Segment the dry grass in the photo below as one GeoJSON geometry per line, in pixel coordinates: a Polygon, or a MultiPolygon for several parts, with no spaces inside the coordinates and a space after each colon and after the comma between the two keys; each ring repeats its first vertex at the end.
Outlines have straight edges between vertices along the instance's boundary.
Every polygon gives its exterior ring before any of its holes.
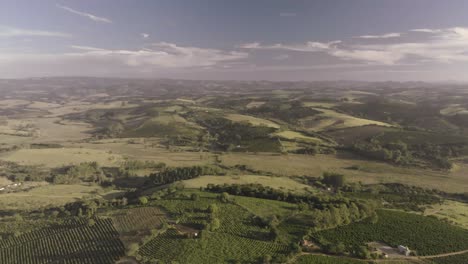
{"type": "Polygon", "coordinates": [[[454,223],[468,229],[468,204],[454,201],[446,200],[443,204],[439,205],[435,205],[431,206],[425,210],[424,215],[433,215],[440,219],[443,219],[454,223]]]}
{"type": "Polygon", "coordinates": [[[60,206],[80,199],[86,196],[94,195],[98,195],[97,193],[103,188],[95,186],[73,185],[44,185],[46,186],[37,187],[25,192],[21,192],[0,194],[0,207],[5,210],[23,210],[36,209],[48,206],[60,206]]]}
{"type": "Polygon", "coordinates": [[[148,160],[158,162],[163,162],[170,166],[188,166],[209,164],[213,163],[213,154],[209,153],[204,153],[184,151],[172,151],[158,145],[158,139],[148,139],[144,140],[136,139],[115,139],[110,140],[104,140],[96,141],[93,143],[74,143],[66,144],[67,147],[82,147],[87,149],[91,149],[103,151],[111,151],[113,154],[125,157],[131,160],[148,160]],[[128,141],[135,142],[129,145],[128,141]]]}
{"type": "Polygon", "coordinates": [[[447,116],[451,116],[459,114],[468,114],[468,110],[458,104],[451,104],[445,108],[440,110],[440,113],[443,115],[447,116]]]}
{"type": "Polygon", "coordinates": [[[230,176],[203,176],[196,178],[188,180],[182,181],[186,188],[196,188],[205,187],[209,184],[251,184],[255,183],[260,184],[271,187],[277,189],[281,189],[286,191],[297,192],[303,192],[307,189],[310,189],[310,186],[300,183],[290,178],[286,177],[263,176],[257,175],[234,175],[230,176]]]}
{"type": "Polygon", "coordinates": [[[457,172],[449,172],[435,171],[423,169],[405,168],[393,166],[387,163],[357,159],[350,155],[339,157],[335,155],[315,155],[317,156],[288,154],[289,155],[259,154],[233,154],[221,155],[222,163],[229,166],[240,164],[246,165],[254,169],[284,176],[298,176],[303,175],[315,177],[320,177],[325,171],[334,171],[346,175],[347,179],[352,182],[374,183],[397,182],[427,188],[434,188],[449,192],[465,192],[468,185],[468,166],[461,166],[457,172]],[[346,168],[358,165],[361,170],[351,170],[346,168]]]}
{"type": "Polygon", "coordinates": [[[49,149],[21,149],[2,157],[2,159],[24,165],[43,165],[47,167],[56,167],[73,164],[78,164],[84,162],[91,162],[95,161],[102,166],[118,166],[122,160],[122,156],[100,150],[81,148],[51,148],[49,149]]]}
{"type": "Polygon", "coordinates": [[[276,133],[274,134],[282,138],[293,140],[307,141],[308,142],[319,143],[323,141],[319,138],[307,136],[301,133],[289,130],[285,130],[287,131],[284,131],[276,133]]]}
{"type": "Polygon", "coordinates": [[[334,110],[318,108],[313,108],[316,110],[322,112],[322,113],[309,117],[305,118],[301,120],[304,126],[308,129],[315,131],[320,131],[334,129],[341,129],[345,128],[361,126],[370,125],[376,125],[389,127],[393,125],[387,123],[366,119],[359,118],[355,117],[345,114],[334,111],[334,110]]]}
{"type": "Polygon", "coordinates": [[[251,116],[236,114],[230,114],[225,117],[228,119],[235,122],[247,122],[255,126],[266,126],[275,128],[279,128],[280,126],[277,124],[271,121],[264,119],[251,116]]]}

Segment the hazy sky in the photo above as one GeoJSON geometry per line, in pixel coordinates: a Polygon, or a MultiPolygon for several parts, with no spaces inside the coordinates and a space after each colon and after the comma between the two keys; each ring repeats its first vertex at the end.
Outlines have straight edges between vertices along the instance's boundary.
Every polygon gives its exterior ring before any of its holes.
{"type": "Polygon", "coordinates": [[[449,80],[468,81],[468,0],[325,0],[321,1],[307,0],[147,0],[77,0],[73,1],[59,0],[0,0],[0,78],[48,76],[100,76],[203,79],[331,80],[341,79],[358,80],[409,80],[440,81],[449,80]]]}

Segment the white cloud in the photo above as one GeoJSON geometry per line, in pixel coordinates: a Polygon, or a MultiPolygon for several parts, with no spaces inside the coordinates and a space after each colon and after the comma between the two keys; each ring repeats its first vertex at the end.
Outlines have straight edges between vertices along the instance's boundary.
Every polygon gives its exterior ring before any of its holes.
{"type": "MultiPolygon", "coordinates": [[[[131,72],[143,69],[149,70],[166,69],[197,68],[216,66],[226,63],[247,58],[248,54],[244,52],[228,51],[224,51],[216,49],[209,49],[194,47],[183,47],[170,43],[161,42],[152,44],[149,48],[136,50],[117,50],[75,45],[71,47],[72,51],[58,54],[46,53],[2,53],[0,50],[0,67],[8,65],[18,68],[25,67],[29,69],[34,66],[38,67],[41,71],[49,67],[54,67],[62,72],[67,72],[67,69],[73,69],[76,73],[76,70],[81,68],[88,73],[94,70],[101,71],[102,67],[106,67],[110,71],[120,69],[131,72]]],[[[35,73],[38,69],[34,69],[35,73]]]]}
{"type": "MultiPolygon", "coordinates": [[[[303,44],[285,44],[263,45],[257,42],[242,45],[240,48],[256,50],[281,50],[307,52],[321,52],[345,60],[352,60],[360,62],[387,65],[401,64],[406,60],[410,60],[414,63],[421,63],[430,61],[442,63],[463,62],[468,62],[468,28],[460,27],[442,29],[420,29],[410,30],[410,32],[423,32],[432,34],[430,38],[416,42],[402,42],[398,43],[373,45],[367,44],[357,44],[349,45],[344,42],[339,41],[325,42],[314,42],[310,41],[303,44]]],[[[372,35],[364,36],[364,38],[381,38],[385,39],[395,37],[397,33],[391,33],[382,35],[372,35]]]]}
{"type": "Polygon", "coordinates": [[[149,38],[150,35],[147,33],[140,33],[141,37],[147,39],[145,38],[149,38]]]}
{"type": "Polygon", "coordinates": [[[288,50],[292,51],[313,52],[324,51],[332,48],[342,41],[333,41],[325,43],[321,42],[314,42],[310,41],[303,44],[282,44],[266,45],[262,45],[257,42],[249,43],[239,46],[244,49],[273,50],[288,50]]]}
{"type": "Polygon", "coordinates": [[[66,33],[50,31],[41,30],[23,29],[11,27],[4,26],[0,26],[0,37],[70,37],[71,35],[66,33]]]}
{"type": "Polygon", "coordinates": [[[401,36],[401,33],[386,33],[388,34],[378,35],[366,35],[358,36],[355,38],[370,39],[383,39],[392,38],[396,38],[401,36]]]}
{"type": "Polygon", "coordinates": [[[409,31],[414,32],[430,33],[439,33],[442,31],[439,29],[432,29],[423,28],[419,29],[413,29],[409,31]]]}
{"type": "Polygon", "coordinates": [[[66,6],[58,5],[56,6],[69,12],[80,16],[85,17],[92,20],[96,22],[111,23],[113,22],[109,19],[104,17],[100,17],[89,13],[79,11],[66,6]]]}

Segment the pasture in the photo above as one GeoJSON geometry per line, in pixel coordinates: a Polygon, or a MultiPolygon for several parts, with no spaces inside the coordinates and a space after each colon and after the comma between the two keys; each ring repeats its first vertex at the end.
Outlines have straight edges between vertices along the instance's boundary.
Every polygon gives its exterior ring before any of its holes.
{"type": "Polygon", "coordinates": [[[76,184],[74,185],[47,185],[36,187],[24,192],[16,192],[0,194],[0,207],[6,210],[29,210],[42,208],[50,206],[61,206],[67,203],[76,201],[84,198],[85,197],[98,197],[106,195],[99,186],[88,186],[76,184]]]}
{"type": "Polygon", "coordinates": [[[182,182],[186,188],[196,188],[205,187],[209,184],[251,184],[259,184],[286,191],[297,192],[302,193],[311,188],[310,186],[300,183],[290,178],[286,177],[265,176],[257,175],[230,175],[228,176],[203,176],[188,180],[182,181],[182,182]]]}
{"type": "Polygon", "coordinates": [[[327,130],[340,129],[352,127],[356,127],[370,125],[376,125],[380,126],[391,127],[392,125],[387,123],[366,119],[356,117],[346,114],[337,112],[333,110],[329,109],[317,108],[312,108],[322,113],[313,116],[301,119],[301,123],[302,123],[304,127],[312,131],[323,131],[327,130]]]}
{"type": "Polygon", "coordinates": [[[390,183],[395,182],[427,188],[443,190],[449,192],[464,192],[468,183],[468,166],[460,166],[460,169],[455,172],[436,171],[425,169],[398,167],[382,162],[361,159],[349,154],[331,155],[298,155],[294,154],[282,155],[264,153],[260,154],[250,154],[232,153],[219,156],[223,164],[228,166],[245,165],[253,169],[283,176],[300,176],[304,175],[312,177],[320,177],[324,172],[331,171],[344,174],[349,182],[378,183],[390,183]],[[360,170],[354,170],[346,169],[354,166],[359,166],[360,170]]]}
{"type": "Polygon", "coordinates": [[[43,165],[50,168],[82,163],[85,162],[96,162],[102,166],[118,166],[123,158],[119,155],[110,153],[107,151],[85,148],[44,148],[40,149],[21,149],[8,154],[1,157],[1,159],[23,165],[43,165]]]}
{"type": "Polygon", "coordinates": [[[238,114],[227,114],[226,118],[234,122],[246,122],[254,126],[265,126],[274,128],[278,128],[280,127],[278,124],[268,120],[251,116],[238,114]]]}

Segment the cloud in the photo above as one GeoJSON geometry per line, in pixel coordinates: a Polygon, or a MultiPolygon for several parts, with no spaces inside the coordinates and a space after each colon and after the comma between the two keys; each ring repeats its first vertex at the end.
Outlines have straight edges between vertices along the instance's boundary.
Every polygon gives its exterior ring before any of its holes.
{"type": "Polygon", "coordinates": [[[388,34],[378,35],[364,35],[355,37],[355,38],[370,39],[383,39],[392,38],[396,38],[401,36],[401,33],[386,33],[388,34]]]}
{"type": "Polygon", "coordinates": [[[76,10],[66,6],[58,5],[56,6],[69,12],[80,16],[85,17],[92,20],[96,22],[111,23],[113,22],[109,19],[104,17],[100,17],[92,14],[79,11],[76,10]]]}
{"type": "Polygon", "coordinates": [[[41,30],[23,29],[4,26],[0,26],[0,37],[71,37],[71,35],[66,33],[50,31],[41,30]]]}
{"type": "Polygon", "coordinates": [[[303,44],[282,44],[266,45],[262,45],[258,42],[248,43],[241,45],[240,48],[247,49],[270,50],[288,50],[292,51],[313,52],[324,51],[330,49],[342,41],[333,41],[325,43],[321,42],[314,42],[310,41],[303,44]]]}
{"type": "Polygon", "coordinates": [[[194,47],[183,47],[172,43],[160,42],[152,44],[147,48],[135,50],[119,49],[107,49],[88,46],[72,45],[69,52],[57,54],[49,53],[24,53],[0,52],[0,67],[8,65],[18,68],[24,67],[29,70],[33,67],[38,67],[30,72],[42,71],[48,67],[63,72],[78,72],[80,68],[87,72],[100,72],[104,66],[110,71],[135,72],[145,69],[149,71],[154,70],[213,67],[234,61],[241,60],[247,58],[248,54],[244,52],[226,51],[194,47]]]}
{"type": "MultiPolygon", "coordinates": [[[[364,63],[370,63],[388,65],[403,64],[410,60],[414,63],[422,63],[430,61],[442,63],[464,62],[468,62],[468,28],[462,27],[454,27],[443,29],[420,29],[410,30],[410,32],[417,32],[432,33],[431,37],[417,42],[403,42],[397,43],[372,45],[368,44],[353,44],[351,45],[341,41],[323,42],[314,42],[310,41],[303,44],[285,44],[263,45],[257,42],[241,45],[241,48],[256,50],[281,50],[305,52],[321,52],[343,60],[351,60],[364,63]]],[[[391,33],[382,35],[372,35],[364,36],[364,38],[380,38],[385,39],[395,37],[397,33],[391,33]]]]}
{"type": "Polygon", "coordinates": [[[281,61],[286,60],[290,58],[290,56],[286,54],[281,54],[272,58],[275,60],[281,61]]]}
{"type": "Polygon", "coordinates": [[[423,28],[419,29],[413,29],[409,31],[414,32],[430,33],[439,33],[442,31],[439,29],[432,29],[423,28]]]}
{"type": "Polygon", "coordinates": [[[289,12],[282,12],[278,15],[280,15],[280,17],[296,17],[297,15],[297,13],[289,12]]]}
{"type": "Polygon", "coordinates": [[[150,35],[147,33],[140,33],[141,37],[147,39],[145,38],[149,38],[150,35]]]}

